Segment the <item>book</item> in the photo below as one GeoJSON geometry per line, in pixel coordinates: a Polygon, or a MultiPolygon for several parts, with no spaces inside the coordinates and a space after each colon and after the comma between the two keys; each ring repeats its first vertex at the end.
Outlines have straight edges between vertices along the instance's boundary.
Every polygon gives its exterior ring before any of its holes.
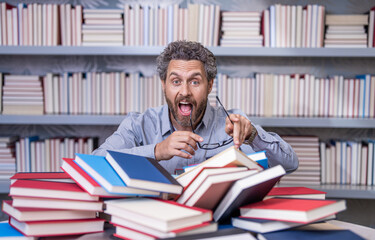
{"type": "Polygon", "coordinates": [[[268,159],[266,155],[266,151],[264,150],[265,151],[261,151],[249,154],[247,156],[258,163],[259,164],[265,169],[269,168],[268,167],[268,159]]]}
{"type": "MultiPolygon", "coordinates": [[[[288,229],[304,225],[306,224],[304,223],[295,222],[279,221],[264,219],[253,218],[243,217],[239,216],[241,217],[236,217],[232,218],[232,225],[235,227],[243,229],[248,231],[260,233],[264,233],[278,231],[286,229],[288,229]]],[[[326,218],[319,220],[320,221],[325,221],[334,219],[337,216],[334,214],[332,215],[331,215],[326,218]]]]}
{"type": "Polygon", "coordinates": [[[229,173],[208,176],[202,183],[197,190],[192,195],[185,204],[188,206],[200,207],[206,209],[215,210],[217,206],[234,182],[238,180],[257,173],[257,170],[249,170],[245,171],[229,173]]]}
{"type": "Polygon", "coordinates": [[[94,211],[65,210],[52,209],[38,208],[14,207],[11,200],[4,200],[2,206],[3,212],[19,221],[33,221],[56,220],[80,219],[87,219],[96,217],[96,212],[94,211]]]}
{"type": "Polygon", "coordinates": [[[244,166],[250,169],[263,170],[263,167],[253,160],[248,157],[242,152],[233,146],[216,155],[201,163],[187,172],[183,173],[176,178],[179,183],[184,187],[191,183],[191,182],[199,173],[204,167],[215,167],[244,166]]]}
{"type": "Polygon", "coordinates": [[[76,154],[75,162],[87,173],[96,181],[106,190],[110,193],[115,194],[121,194],[129,196],[145,195],[152,196],[157,196],[160,194],[159,192],[140,189],[131,188],[127,186],[112,167],[105,158],[106,157],[92,155],[82,154],[76,154]]]}
{"type": "Polygon", "coordinates": [[[321,191],[305,187],[275,187],[270,190],[270,191],[263,200],[274,197],[283,198],[300,198],[319,199],[325,199],[326,193],[326,192],[321,191]]]}
{"type": "Polygon", "coordinates": [[[242,229],[236,228],[231,225],[224,225],[220,224],[217,231],[213,232],[206,233],[202,233],[185,236],[178,236],[172,239],[177,240],[191,240],[195,239],[200,240],[204,239],[209,240],[230,240],[234,239],[239,240],[255,240],[256,238],[249,232],[242,229]]]}
{"type": "Polygon", "coordinates": [[[286,230],[267,233],[257,234],[258,240],[268,240],[299,239],[306,239],[310,240],[314,239],[325,240],[335,239],[346,240],[363,240],[365,239],[350,230],[340,228],[332,224],[328,223],[318,223],[316,224],[312,224],[305,226],[286,230]]]}
{"type": "Polygon", "coordinates": [[[218,206],[213,213],[213,217],[215,221],[224,221],[231,216],[235,216],[239,214],[238,208],[249,203],[261,201],[268,193],[272,188],[286,172],[281,165],[277,165],[277,166],[269,168],[260,172],[241,179],[236,181],[227,192],[220,202],[218,206]]]}
{"type": "Polygon", "coordinates": [[[214,175],[220,175],[222,174],[248,170],[247,169],[246,167],[225,167],[223,168],[203,168],[196,178],[184,189],[183,193],[179,196],[177,200],[176,200],[178,203],[185,204],[194,193],[199,189],[202,184],[207,178],[208,177],[214,175]]]}
{"type": "Polygon", "coordinates": [[[24,197],[12,196],[13,200],[12,205],[15,207],[26,207],[33,208],[56,209],[78,210],[87,211],[96,211],[100,212],[103,211],[103,202],[99,201],[81,201],[77,200],[55,199],[42,198],[28,197],[24,197]]]}
{"type": "Polygon", "coordinates": [[[339,201],[332,200],[310,199],[302,199],[273,198],[262,201],[253,203],[240,207],[241,216],[245,217],[249,217],[273,220],[297,222],[307,223],[319,220],[330,215],[335,214],[346,209],[346,204],[344,200],[337,200],[339,201]]]}
{"type": "Polygon", "coordinates": [[[67,220],[47,221],[25,222],[20,222],[13,218],[10,218],[9,222],[11,226],[12,226],[24,234],[28,236],[49,236],[70,235],[100,232],[104,230],[104,220],[99,218],[93,219],[67,220]]]}
{"type": "Polygon", "coordinates": [[[92,196],[85,191],[81,188],[75,183],[52,182],[44,181],[20,180],[16,180],[10,187],[9,196],[22,196],[31,197],[63,199],[77,200],[94,201],[98,201],[100,197],[96,196],[92,196]]]}
{"type": "Polygon", "coordinates": [[[33,237],[26,236],[17,230],[13,227],[7,222],[0,222],[0,239],[9,240],[34,240],[37,238],[33,237]]]}
{"type": "Polygon", "coordinates": [[[181,185],[155,160],[150,158],[124,153],[108,150],[106,157],[107,160],[115,170],[128,187],[136,188],[169,193],[180,194],[183,189],[181,185]]]}
{"type": "Polygon", "coordinates": [[[109,200],[105,201],[106,207],[105,213],[120,217],[151,228],[157,229],[161,231],[167,232],[186,227],[197,225],[212,220],[212,212],[208,210],[186,206],[172,201],[153,198],[128,198],[124,199],[109,200]]]}
{"type": "Polygon", "coordinates": [[[187,236],[195,234],[214,232],[218,230],[218,224],[215,222],[207,222],[189,227],[174,230],[169,232],[165,232],[135,223],[112,215],[111,222],[116,228],[116,234],[120,237],[135,239],[150,238],[154,239],[165,238],[172,238],[180,236],[187,236]]]}
{"type": "Polygon", "coordinates": [[[99,196],[104,197],[109,197],[122,196],[124,195],[113,194],[109,193],[99,184],[88,174],[81,168],[75,163],[74,159],[70,158],[63,158],[63,162],[61,168],[82,188],[91,195],[99,196]]]}

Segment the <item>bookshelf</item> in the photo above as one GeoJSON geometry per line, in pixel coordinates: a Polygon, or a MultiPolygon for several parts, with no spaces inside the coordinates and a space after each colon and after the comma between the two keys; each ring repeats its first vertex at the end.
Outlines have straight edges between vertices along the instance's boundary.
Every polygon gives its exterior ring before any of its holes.
{"type": "MultiPolygon", "coordinates": [[[[276,73],[308,72],[325,76],[333,73],[346,75],[367,73],[375,75],[375,48],[352,49],[340,48],[242,48],[222,47],[209,47],[218,59],[219,72],[233,74],[240,68],[239,74],[246,75],[255,71],[263,72],[267,69],[276,73]]],[[[62,46],[40,47],[18,46],[0,46],[0,71],[9,71],[19,74],[44,74],[49,71],[121,71],[125,69],[132,69],[143,72],[147,75],[154,72],[155,57],[162,51],[164,47],[145,47],[141,46],[129,47],[125,46],[117,47],[100,46],[96,47],[70,47],[62,46]]],[[[77,131],[82,135],[86,133],[100,135],[99,143],[115,130],[123,118],[123,115],[52,115],[34,116],[0,115],[0,131],[5,134],[10,133],[18,133],[22,136],[41,130],[46,133],[58,136],[77,131]]],[[[266,128],[276,129],[276,132],[289,132],[293,134],[302,134],[306,132],[305,128],[314,129],[319,129],[316,134],[320,134],[321,129],[339,129],[336,137],[348,137],[357,129],[361,129],[360,133],[367,137],[374,137],[375,119],[345,118],[299,118],[287,117],[279,118],[251,117],[252,121],[266,128]]],[[[264,3],[259,0],[250,5],[245,1],[236,6],[225,1],[219,1],[223,10],[248,10],[261,11],[274,3],[304,5],[309,3],[326,5],[326,11],[332,13],[363,13],[367,11],[374,5],[375,1],[364,1],[360,4],[353,0],[347,0],[339,6],[323,1],[290,1],[282,0],[264,3]]],[[[375,188],[360,186],[324,185],[320,186],[310,186],[328,192],[327,196],[332,197],[375,199],[375,188]]],[[[9,181],[0,179],[0,192],[7,192],[9,187],[9,181]]],[[[118,8],[119,1],[111,1],[108,6],[98,6],[105,8],[118,8]]],[[[84,7],[97,8],[89,4],[84,7]]],[[[205,1],[194,1],[198,3],[205,3],[205,1]]],[[[17,1],[6,1],[12,4],[17,1]]],[[[85,1],[78,1],[77,4],[81,4],[85,1]]],[[[191,1],[183,1],[184,4],[191,1]]]]}

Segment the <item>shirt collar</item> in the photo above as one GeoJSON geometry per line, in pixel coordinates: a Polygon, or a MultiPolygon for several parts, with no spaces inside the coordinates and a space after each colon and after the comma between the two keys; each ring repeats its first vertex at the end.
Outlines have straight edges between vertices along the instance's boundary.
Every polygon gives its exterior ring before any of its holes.
{"type": "MultiPolygon", "coordinates": [[[[162,127],[162,132],[161,132],[163,136],[169,132],[173,132],[172,131],[173,126],[169,117],[169,111],[168,106],[169,105],[165,104],[162,109],[162,117],[161,121],[162,127]]],[[[198,126],[199,126],[202,124],[207,128],[211,122],[211,124],[212,124],[214,116],[214,109],[208,102],[206,108],[205,113],[201,122],[198,126]]]]}

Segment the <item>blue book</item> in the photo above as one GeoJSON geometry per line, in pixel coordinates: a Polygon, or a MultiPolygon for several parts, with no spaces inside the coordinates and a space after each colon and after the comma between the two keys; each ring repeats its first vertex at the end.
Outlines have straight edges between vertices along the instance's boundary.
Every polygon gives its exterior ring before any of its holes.
{"type": "Polygon", "coordinates": [[[29,237],[25,236],[20,232],[14,228],[7,222],[1,222],[0,225],[0,239],[6,239],[23,240],[27,240],[36,239],[33,237],[29,237]]]}
{"type": "Polygon", "coordinates": [[[233,216],[232,221],[233,226],[239,228],[253,232],[262,233],[266,233],[276,231],[283,230],[303,225],[306,223],[291,222],[283,221],[278,221],[263,219],[239,217],[234,217],[233,216]]]}
{"type": "Polygon", "coordinates": [[[266,155],[266,151],[264,150],[262,151],[256,152],[248,154],[247,156],[251,159],[255,161],[259,164],[265,169],[269,168],[268,167],[268,159],[266,155]]]}
{"type": "Polygon", "coordinates": [[[363,240],[365,239],[349,230],[287,230],[283,231],[280,231],[262,234],[258,234],[258,240],[281,240],[286,239],[290,240],[293,239],[316,240],[363,240]]]}
{"type": "Polygon", "coordinates": [[[88,174],[104,188],[107,192],[114,194],[122,194],[130,196],[140,195],[143,196],[159,196],[160,194],[159,192],[140,189],[132,188],[126,185],[105,158],[106,157],[84,154],[76,154],[75,162],[88,174]]]}
{"type": "Polygon", "coordinates": [[[169,193],[180,194],[184,188],[155,160],[141,156],[108,150],[107,152],[106,159],[125,183],[127,186],[137,188],[150,190],[169,193]]]}

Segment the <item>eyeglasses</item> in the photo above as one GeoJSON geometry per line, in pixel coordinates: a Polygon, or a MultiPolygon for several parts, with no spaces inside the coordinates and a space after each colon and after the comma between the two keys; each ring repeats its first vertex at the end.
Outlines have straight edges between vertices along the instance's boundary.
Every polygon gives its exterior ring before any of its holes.
{"type": "MultiPolygon", "coordinates": [[[[211,150],[216,149],[223,146],[230,144],[232,141],[233,143],[233,138],[230,138],[221,143],[208,143],[202,144],[199,142],[197,142],[199,148],[206,150],[211,150]]],[[[232,124],[234,124],[230,118],[228,113],[221,102],[217,96],[216,97],[216,98],[219,103],[222,107],[224,111],[228,117],[232,124]]],[[[192,119],[192,112],[191,110],[190,117],[190,122],[193,134],[194,133],[195,133],[193,128],[192,119]]]]}

